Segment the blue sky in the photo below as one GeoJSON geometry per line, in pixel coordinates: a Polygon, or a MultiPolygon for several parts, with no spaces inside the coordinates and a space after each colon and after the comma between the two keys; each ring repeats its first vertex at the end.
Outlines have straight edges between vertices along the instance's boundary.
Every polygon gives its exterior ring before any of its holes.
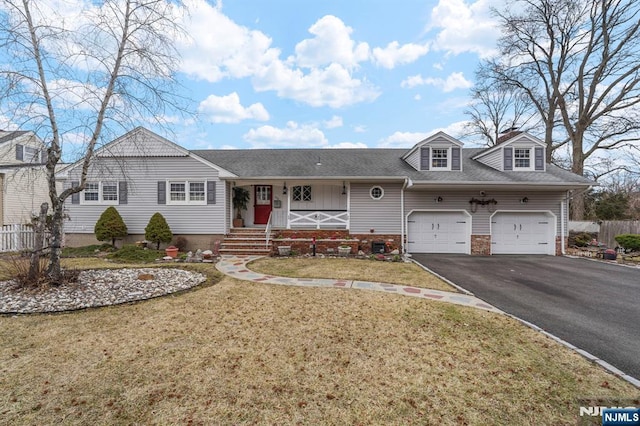
{"type": "MultiPolygon", "coordinates": [[[[176,20],[188,33],[175,42],[181,56],[178,78],[183,88],[180,94],[192,100],[190,107],[196,114],[191,118],[179,118],[169,110],[163,118],[169,129],[154,126],[152,117],[133,118],[134,124],[146,126],[189,149],[224,148],[326,148],[407,147],[440,130],[459,138],[466,116],[462,113],[470,100],[469,91],[473,85],[474,71],[480,59],[492,54],[499,33],[491,17],[490,6],[504,7],[501,0],[296,0],[183,0],[187,12],[176,11],[176,20]]],[[[81,31],[86,18],[82,11],[101,6],[93,0],[37,0],[39,19],[65,25],[72,31],[81,31]]],[[[56,92],[57,105],[67,105],[74,114],[90,109],[101,90],[83,82],[83,77],[71,83],[62,76],[49,84],[56,92]]],[[[71,125],[64,137],[66,157],[88,139],[71,125]]],[[[0,127],[29,129],[0,113],[0,127]]]]}
{"type": "Polygon", "coordinates": [[[187,0],[191,17],[184,22],[191,42],[178,45],[183,58],[180,77],[198,114],[192,122],[172,124],[172,139],[188,148],[395,147],[410,146],[439,129],[459,137],[476,65],[481,57],[491,54],[498,32],[490,16],[491,1],[433,0],[400,0],[393,2],[377,0],[270,1],[250,0],[231,0],[215,3],[198,0],[187,0]]]}

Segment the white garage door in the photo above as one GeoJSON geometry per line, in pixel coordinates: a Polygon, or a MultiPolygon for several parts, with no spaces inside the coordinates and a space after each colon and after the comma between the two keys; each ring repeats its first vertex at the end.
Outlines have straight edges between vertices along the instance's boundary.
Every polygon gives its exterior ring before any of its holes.
{"type": "Polygon", "coordinates": [[[555,254],[555,219],[550,213],[542,212],[499,212],[493,215],[491,224],[492,242],[492,254],[555,254]]]}
{"type": "Polygon", "coordinates": [[[466,213],[453,211],[451,212],[415,212],[411,213],[408,219],[408,251],[412,253],[470,253],[470,241],[471,219],[466,213]]]}

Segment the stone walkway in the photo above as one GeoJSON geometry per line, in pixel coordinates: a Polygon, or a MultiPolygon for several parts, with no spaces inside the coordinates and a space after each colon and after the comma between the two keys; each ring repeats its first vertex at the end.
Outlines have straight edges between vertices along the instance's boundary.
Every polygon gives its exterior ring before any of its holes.
{"type": "Polygon", "coordinates": [[[292,278],[267,275],[252,271],[247,267],[248,263],[263,256],[236,256],[224,255],[215,266],[221,272],[232,277],[242,280],[260,283],[282,285],[316,287],[348,288],[383,292],[422,298],[471,307],[497,313],[503,313],[500,310],[473,296],[450,292],[386,283],[351,280],[345,280],[306,278],[292,278]]]}

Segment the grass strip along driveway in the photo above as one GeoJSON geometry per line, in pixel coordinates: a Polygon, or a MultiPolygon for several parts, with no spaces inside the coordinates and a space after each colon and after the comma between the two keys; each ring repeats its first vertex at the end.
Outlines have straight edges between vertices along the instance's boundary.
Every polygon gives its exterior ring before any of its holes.
{"type": "MultiPolygon", "coordinates": [[[[640,398],[640,391],[544,336],[507,317],[475,309],[376,292],[346,291],[341,289],[288,287],[245,282],[223,277],[210,266],[209,276],[216,284],[175,295],[139,303],[54,315],[0,316],[0,419],[7,424],[298,424],[576,424],[580,397],[640,398]]],[[[371,262],[368,266],[373,270],[381,263],[371,262]]]]}

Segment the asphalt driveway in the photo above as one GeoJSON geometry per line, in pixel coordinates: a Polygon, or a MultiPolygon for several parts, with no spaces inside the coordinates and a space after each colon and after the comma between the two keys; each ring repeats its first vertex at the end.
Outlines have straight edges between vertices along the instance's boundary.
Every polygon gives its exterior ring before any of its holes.
{"type": "Polygon", "coordinates": [[[545,330],[609,363],[632,377],[640,379],[640,268],[630,268],[596,261],[555,256],[510,255],[498,256],[481,256],[430,254],[414,254],[413,258],[425,266],[502,310],[534,324],[545,330]]]}

